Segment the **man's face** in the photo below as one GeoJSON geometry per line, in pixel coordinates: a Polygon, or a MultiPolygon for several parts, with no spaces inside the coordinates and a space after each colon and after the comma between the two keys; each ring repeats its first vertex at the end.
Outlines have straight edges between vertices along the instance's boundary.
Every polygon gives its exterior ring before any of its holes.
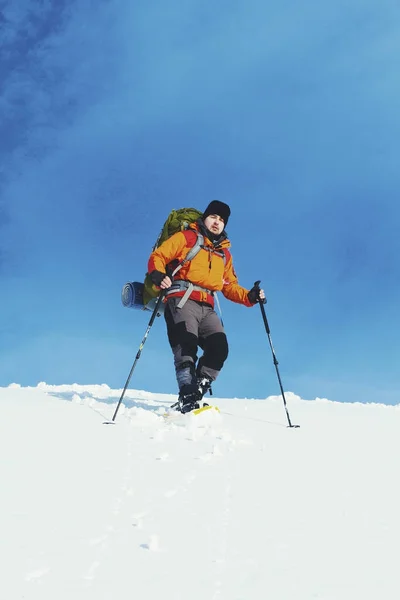
{"type": "Polygon", "coordinates": [[[224,222],[222,218],[220,216],[216,215],[208,215],[204,221],[206,228],[214,234],[221,234],[224,228],[224,222]]]}

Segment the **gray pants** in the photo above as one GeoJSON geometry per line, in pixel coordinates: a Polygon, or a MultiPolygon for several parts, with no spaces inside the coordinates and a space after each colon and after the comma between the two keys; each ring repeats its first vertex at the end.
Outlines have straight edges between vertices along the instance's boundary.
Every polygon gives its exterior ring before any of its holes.
{"type": "Polygon", "coordinates": [[[194,301],[189,299],[182,308],[177,308],[180,298],[173,297],[168,299],[164,314],[167,326],[168,337],[174,356],[174,362],[179,389],[184,385],[195,383],[196,377],[206,376],[215,381],[228,355],[228,343],[221,320],[210,305],[194,301]],[[197,364],[197,353],[199,347],[204,351],[197,364]]]}

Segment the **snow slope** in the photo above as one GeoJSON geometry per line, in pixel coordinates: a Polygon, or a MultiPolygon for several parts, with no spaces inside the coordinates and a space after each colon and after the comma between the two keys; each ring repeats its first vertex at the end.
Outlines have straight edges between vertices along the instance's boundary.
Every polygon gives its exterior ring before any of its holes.
{"type": "Polygon", "coordinates": [[[99,600],[106,599],[275,600],[399,600],[400,586],[397,574],[400,533],[400,487],[398,479],[400,407],[371,404],[340,404],[325,400],[305,401],[288,392],[288,407],[292,421],[302,427],[289,430],[280,396],[261,400],[217,399],[222,414],[207,412],[195,417],[188,415],[166,420],[162,415],[174,397],[130,390],[114,425],[104,424],[112,415],[121,391],[102,386],[50,386],[42,383],[36,388],[0,387],[0,428],[1,462],[0,531],[1,597],[5,600],[99,600]]]}

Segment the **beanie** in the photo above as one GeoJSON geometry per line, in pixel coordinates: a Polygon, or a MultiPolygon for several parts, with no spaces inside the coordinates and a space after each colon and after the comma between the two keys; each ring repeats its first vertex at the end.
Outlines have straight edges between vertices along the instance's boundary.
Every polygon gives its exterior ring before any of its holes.
{"type": "Polygon", "coordinates": [[[230,209],[228,205],[218,200],[213,200],[207,207],[203,214],[203,220],[207,218],[210,215],[217,215],[222,218],[224,222],[224,226],[226,226],[228,222],[229,217],[231,213],[230,209]]]}

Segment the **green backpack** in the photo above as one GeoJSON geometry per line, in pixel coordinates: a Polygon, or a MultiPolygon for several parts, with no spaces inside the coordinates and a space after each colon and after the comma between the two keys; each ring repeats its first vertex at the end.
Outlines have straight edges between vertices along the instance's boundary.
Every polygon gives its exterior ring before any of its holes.
{"type": "MultiPolygon", "coordinates": [[[[193,208],[182,208],[177,210],[173,209],[166,220],[160,233],[153,247],[153,251],[158,248],[161,244],[174,234],[178,232],[188,229],[189,225],[194,222],[202,216],[203,213],[193,208]]],[[[159,295],[160,291],[151,281],[149,274],[147,273],[144,280],[143,299],[144,306],[159,295]]],[[[193,258],[193,254],[189,259],[193,258]]]]}

